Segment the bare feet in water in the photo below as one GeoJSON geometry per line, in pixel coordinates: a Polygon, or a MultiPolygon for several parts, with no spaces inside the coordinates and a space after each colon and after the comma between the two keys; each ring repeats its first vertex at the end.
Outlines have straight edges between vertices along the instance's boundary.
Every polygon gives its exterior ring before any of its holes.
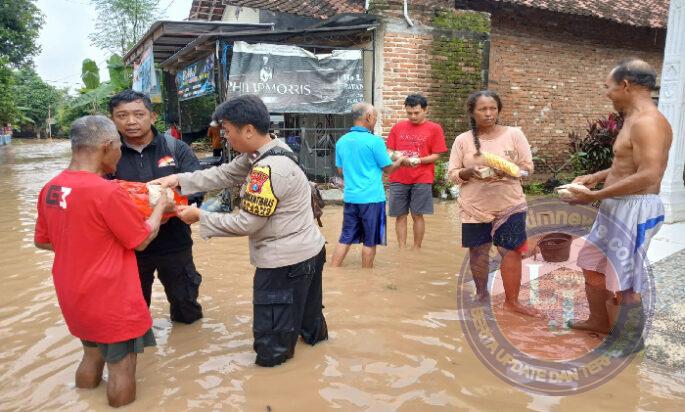
{"type": "Polygon", "coordinates": [[[503,307],[506,310],[532,317],[537,318],[543,318],[542,313],[533,308],[525,306],[518,302],[511,302],[505,301],[503,307]]]}
{"type": "Polygon", "coordinates": [[[590,319],[582,321],[569,320],[567,323],[567,326],[572,329],[588,331],[595,333],[608,334],[610,330],[608,321],[600,321],[590,318],[590,319]]]}

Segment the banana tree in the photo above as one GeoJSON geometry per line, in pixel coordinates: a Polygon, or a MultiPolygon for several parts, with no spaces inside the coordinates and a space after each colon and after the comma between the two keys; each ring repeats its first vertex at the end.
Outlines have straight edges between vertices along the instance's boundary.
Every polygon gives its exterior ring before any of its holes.
{"type": "Polygon", "coordinates": [[[131,75],[130,70],[125,67],[123,60],[119,55],[114,54],[108,59],[107,64],[110,80],[105,82],[100,82],[99,69],[96,62],[90,59],[84,59],[82,66],[82,73],[81,77],[85,86],[84,88],[80,90],[81,95],[75,99],[69,104],[73,108],[78,108],[89,107],[90,114],[96,114],[101,112],[106,100],[118,92],[131,87],[131,75]]]}
{"type": "Polygon", "coordinates": [[[21,125],[32,124],[30,125],[35,125],[36,121],[30,117],[29,117],[27,113],[31,110],[31,108],[23,106],[17,106],[18,111],[17,116],[16,123],[21,125]]]}

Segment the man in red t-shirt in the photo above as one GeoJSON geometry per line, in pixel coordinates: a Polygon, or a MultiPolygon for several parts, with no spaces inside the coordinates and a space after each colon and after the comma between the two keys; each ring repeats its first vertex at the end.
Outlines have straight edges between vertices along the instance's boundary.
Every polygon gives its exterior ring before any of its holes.
{"type": "Polygon", "coordinates": [[[403,155],[407,158],[402,162],[403,167],[397,170],[389,176],[390,185],[388,194],[389,210],[389,215],[396,218],[396,231],[399,247],[403,249],[406,245],[407,233],[407,217],[410,210],[412,215],[414,239],[414,250],[421,247],[425,231],[425,223],[423,215],[433,213],[432,187],[434,180],[434,164],[440,154],[447,151],[442,127],[438,124],[427,120],[427,99],[419,94],[411,94],[405,100],[405,108],[408,120],[399,122],[393,126],[387,139],[386,145],[393,158],[403,155]]]}
{"type": "Polygon", "coordinates": [[[173,123],[169,129],[169,132],[171,136],[178,140],[182,139],[181,138],[181,134],[177,127],[176,123],[173,123]]]}
{"type": "Polygon", "coordinates": [[[155,342],[151,327],[152,320],[141,290],[134,250],[143,250],[157,234],[162,214],[171,203],[162,195],[147,222],[124,190],[114,182],[106,180],[101,176],[114,172],[121,153],[121,141],[114,123],[104,116],[87,116],[74,121],[71,130],[72,157],[68,168],[48,182],[40,192],[34,242],[38,248],[54,251],[53,280],[59,304],[70,332],[83,342],[84,354],[76,372],[76,386],[80,388],[93,388],[99,385],[106,362],[109,373],[107,391],[109,404],[116,407],[131,403],[135,398],[135,378],[136,354],[142,352],[144,346],[153,346],[155,342]]]}

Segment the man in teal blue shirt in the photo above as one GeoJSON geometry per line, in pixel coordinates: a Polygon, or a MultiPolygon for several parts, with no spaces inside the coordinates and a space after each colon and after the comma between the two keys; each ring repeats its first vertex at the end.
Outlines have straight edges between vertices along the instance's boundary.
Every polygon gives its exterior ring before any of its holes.
{"type": "Polygon", "coordinates": [[[377,115],[372,105],[365,103],[358,103],[351,108],[354,125],[349,132],[341,137],[336,144],[336,166],[340,175],[344,178],[344,211],[342,232],[333,256],[332,266],[340,267],[352,244],[363,243],[362,256],[362,268],[372,268],[377,245],[386,245],[386,222],[385,203],[386,197],[382,179],[383,173],[390,174],[401,165],[402,158],[392,161],[389,156],[383,139],[372,133],[377,120],[377,115]]]}

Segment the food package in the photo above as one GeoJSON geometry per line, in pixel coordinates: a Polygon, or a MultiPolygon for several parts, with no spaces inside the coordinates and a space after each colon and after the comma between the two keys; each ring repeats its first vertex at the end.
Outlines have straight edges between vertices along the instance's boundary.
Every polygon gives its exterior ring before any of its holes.
{"type": "Polygon", "coordinates": [[[562,200],[568,200],[574,197],[573,193],[568,188],[583,189],[587,187],[579,183],[569,183],[555,188],[555,191],[562,200]]]}
{"type": "Polygon", "coordinates": [[[521,177],[529,175],[526,171],[522,171],[517,165],[512,162],[492,153],[486,152],[482,152],[482,156],[484,160],[486,165],[492,168],[497,169],[513,177],[521,177]]]}
{"type": "MultiPolygon", "coordinates": [[[[153,208],[161,194],[161,185],[150,185],[140,182],[133,182],[121,180],[114,180],[117,184],[125,190],[139,211],[147,218],[152,214],[153,208]],[[152,194],[148,189],[153,186],[158,186],[154,188],[152,194]],[[150,202],[154,199],[154,203],[150,202]]],[[[175,205],[188,205],[187,197],[180,195],[171,189],[167,189],[173,197],[173,201],[175,205]]],[[[163,219],[167,219],[176,216],[176,212],[174,211],[163,214],[163,219]]],[[[167,197],[169,194],[167,191],[167,197]]]]}
{"type": "Polygon", "coordinates": [[[396,161],[397,160],[403,156],[403,152],[399,151],[393,151],[392,153],[391,151],[390,157],[392,161],[396,161]]]}
{"type": "Polygon", "coordinates": [[[490,167],[485,166],[475,167],[476,176],[481,179],[483,179],[491,177],[495,175],[495,170],[490,167]]]}
{"type": "MultiPolygon", "coordinates": [[[[158,201],[162,193],[162,189],[161,185],[157,184],[153,184],[147,183],[146,186],[148,190],[150,206],[154,208],[158,201]]],[[[164,192],[170,202],[174,202],[174,191],[169,188],[165,188],[164,192]]]]}

